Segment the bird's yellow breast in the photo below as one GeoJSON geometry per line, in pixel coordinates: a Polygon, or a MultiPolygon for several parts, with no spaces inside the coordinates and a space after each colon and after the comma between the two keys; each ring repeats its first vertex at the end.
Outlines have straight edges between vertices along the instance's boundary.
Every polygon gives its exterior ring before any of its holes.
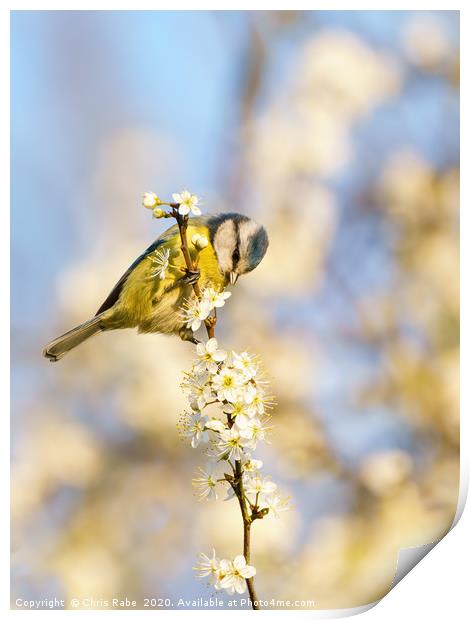
{"type": "MultiPolygon", "coordinates": [[[[106,327],[110,329],[136,327],[143,332],[176,333],[184,324],[182,310],[186,301],[194,294],[192,286],[178,282],[184,277],[186,265],[181,249],[181,242],[177,227],[172,227],[160,238],[162,242],[155,251],[141,260],[128,276],[118,299],[106,318],[106,327]],[[169,265],[162,280],[156,269],[156,264],[152,259],[157,255],[164,256],[169,250],[169,265]]],[[[225,278],[220,272],[215,252],[211,243],[198,253],[191,242],[191,238],[197,233],[210,239],[207,227],[203,225],[189,225],[187,232],[188,245],[193,263],[195,263],[200,271],[200,288],[210,286],[220,291],[225,285],[225,278]]]]}

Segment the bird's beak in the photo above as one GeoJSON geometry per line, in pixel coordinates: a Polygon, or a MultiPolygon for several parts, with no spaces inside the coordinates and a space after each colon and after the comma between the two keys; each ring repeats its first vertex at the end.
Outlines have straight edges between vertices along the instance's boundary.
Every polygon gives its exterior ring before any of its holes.
{"type": "Polygon", "coordinates": [[[233,271],[231,273],[230,271],[229,277],[231,285],[235,285],[236,281],[237,282],[239,275],[239,274],[233,271]]]}

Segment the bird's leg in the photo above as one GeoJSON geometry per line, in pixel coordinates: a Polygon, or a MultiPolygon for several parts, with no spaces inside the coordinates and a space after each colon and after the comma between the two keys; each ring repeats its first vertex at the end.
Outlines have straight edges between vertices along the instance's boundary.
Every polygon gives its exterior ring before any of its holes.
{"type": "Polygon", "coordinates": [[[185,268],[184,271],[185,275],[179,278],[172,283],[166,290],[166,292],[172,291],[174,289],[183,285],[193,285],[199,280],[200,276],[200,272],[198,269],[192,270],[185,268]]]}
{"type": "Polygon", "coordinates": [[[197,340],[194,336],[194,333],[191,328],[186,327],[182,327],[179,331],[179,335],[182,340],[190,342],[196,345],[201,341],[197,340]]]}
{"type": "Polygon", "coordinates": [[[191,269],[186,268],[185,271],[185,275],[181,279],[185,284],[192,285],[196,283],[199,279],[201,274],[199,269],[189,270],[191,269]]]}

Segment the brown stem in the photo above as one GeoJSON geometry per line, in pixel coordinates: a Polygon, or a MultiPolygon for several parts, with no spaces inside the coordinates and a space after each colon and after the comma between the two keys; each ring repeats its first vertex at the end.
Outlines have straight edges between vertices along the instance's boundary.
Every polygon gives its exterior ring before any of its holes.
{"type": "MultiPolygon", "coordinates": [[[[248,565],[250,563],[251,549],[251,528],[252,520],[247,509],[244,494],[242,470],[240,461],[236,461],[235,467],[238,489],[237,495],[242,515],[243,523],[243,554],[248,565]]],[[[253,610],[259,610],[259,601],[255,589],[253,576],[252,578],[246,579],[247,586],[253,610]]]]}

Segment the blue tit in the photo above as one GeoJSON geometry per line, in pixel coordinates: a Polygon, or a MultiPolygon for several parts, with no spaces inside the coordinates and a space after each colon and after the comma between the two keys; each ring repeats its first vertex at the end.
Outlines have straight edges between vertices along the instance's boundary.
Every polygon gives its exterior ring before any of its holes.
{"type": "MultiPolygon", "coordinates": [[[[187,328],[182,310],[192,295],[193,274],[183,276],[186,266],[180,247],[180,238],[178,226],[174,225],[166,231],[135,260],[113,288],[94,317],[52,341],[44,348],[43,355],[51,361],[58,361],[68,352],[95,334],[104,331],[136,327],[139,333],[161,333],[178,335],[184,340],[193,339],[192,331],[187,328]]],[[[198,234],[208,238],[208,246],[199,251],[189,242],[190,252],[193,263],[197,260],[199,284],[202,288],[209,286],[220,292],[228,283],[234,285],[240,275],[250,272],[260,263],[268,248],[268,237],[264,227],[244,215],[233,213],[225,213],[189,219],[187,233],[188,241],[198,234]]]]}

